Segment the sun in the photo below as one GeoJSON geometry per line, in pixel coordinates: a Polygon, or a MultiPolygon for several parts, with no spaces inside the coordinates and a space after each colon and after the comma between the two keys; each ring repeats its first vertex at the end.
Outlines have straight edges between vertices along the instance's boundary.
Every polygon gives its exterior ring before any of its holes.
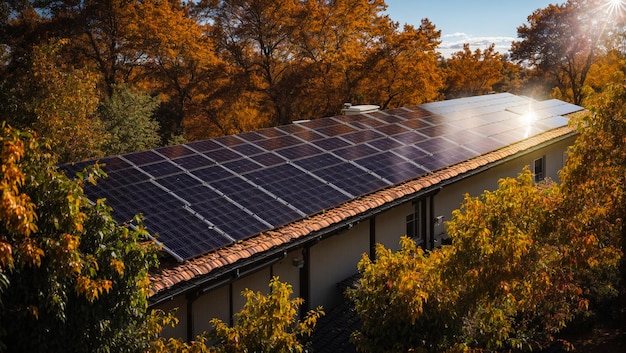
{"type": "Polygon", "coordinates": [[[604,0],[604,4],[603,6],[605,10],[609,13],[609,15],[617,14],[621,16],[622,15],[626,12],[626,0],[604,0]]]}

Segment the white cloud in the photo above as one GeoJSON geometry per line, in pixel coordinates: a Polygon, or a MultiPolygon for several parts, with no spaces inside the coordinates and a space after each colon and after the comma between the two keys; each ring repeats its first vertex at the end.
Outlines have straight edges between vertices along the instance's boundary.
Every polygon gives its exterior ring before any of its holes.
{"type": "Polygon", "coordinates": [[[503,54],[508,52],[514,39],[516,38],[501,36],[475,37],[466,33],[459,32],[451,34],[443,35],[441,39],[442,41],[439,47],[440,51],[444,57],[450,57],[454,53],[462,50],[465,43],[469,43],[471,50],[479,49],[483,50],[489,47],[492,43],[495,44],[495,50],[503,54]]]}

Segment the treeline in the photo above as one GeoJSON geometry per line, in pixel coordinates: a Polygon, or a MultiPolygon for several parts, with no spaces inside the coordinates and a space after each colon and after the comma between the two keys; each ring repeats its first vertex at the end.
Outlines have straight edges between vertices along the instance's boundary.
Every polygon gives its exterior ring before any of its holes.
{"type": "Polygon", "coordinates": [[[166,144],[212,137],[338,114],[344,102],[380,105],[383,109],[417,104],[449,97],[483,94],[493,90],[514,90],[519,87],[519,69],[491,48],[472,52],[468,48],[446,61],[439,52],[440,32],[427,18],[417,27],[401,26],[384,14],[385,1],[349,0],[324,1],[265,0],[203,1],[192,2],[153,0],[51,1],[5,1],[0,6],[0,113],[13,127],[34,129],[50,139],[63,162],[131,151],[166,144]]]}

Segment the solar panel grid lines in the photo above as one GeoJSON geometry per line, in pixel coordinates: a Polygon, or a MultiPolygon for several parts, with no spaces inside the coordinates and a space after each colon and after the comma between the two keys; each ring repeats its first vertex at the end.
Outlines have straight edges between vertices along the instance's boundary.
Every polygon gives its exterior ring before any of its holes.
{"type": "MultiPolygon", "coordinates": [[[[567,125],[568,119],[560,115],[580,110],[577,106],[555,100],[539,102],[509,94],[495,94],[426,104],[364,114],[339,116],[306,121],[234,135],[101,159],[110,178],[100,181],[96,187],[86,186],[88,197],[105,197],[110,200],[117,219],[129,219],[138,211],[147,212],[146,222],[150,231],[162,234],[160,239],[176,257],[184,260],[246,238],[265,230],[292,222],[350,200],[492,151],[548,130],[567,125]],[[536,120],[530,124],[522,116],[531,106],[535,110],[536,120]]],[[[62,168],[69,173],[78,171],[89,162],[83,162],[62,168]]]]}

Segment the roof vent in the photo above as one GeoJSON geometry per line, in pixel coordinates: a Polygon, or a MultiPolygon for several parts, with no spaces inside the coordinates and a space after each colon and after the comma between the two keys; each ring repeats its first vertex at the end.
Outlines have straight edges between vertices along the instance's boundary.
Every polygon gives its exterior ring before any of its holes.
{"type": "Polygon", "coordinates": [[[369,113],[373,112],[378,111],[380,107],[376,105],[354,105],[354,106],[350,103],[344,103],[344,107],[341,111],[342,116],[343,115],[353,115],[365,113],[369,113]]]}

